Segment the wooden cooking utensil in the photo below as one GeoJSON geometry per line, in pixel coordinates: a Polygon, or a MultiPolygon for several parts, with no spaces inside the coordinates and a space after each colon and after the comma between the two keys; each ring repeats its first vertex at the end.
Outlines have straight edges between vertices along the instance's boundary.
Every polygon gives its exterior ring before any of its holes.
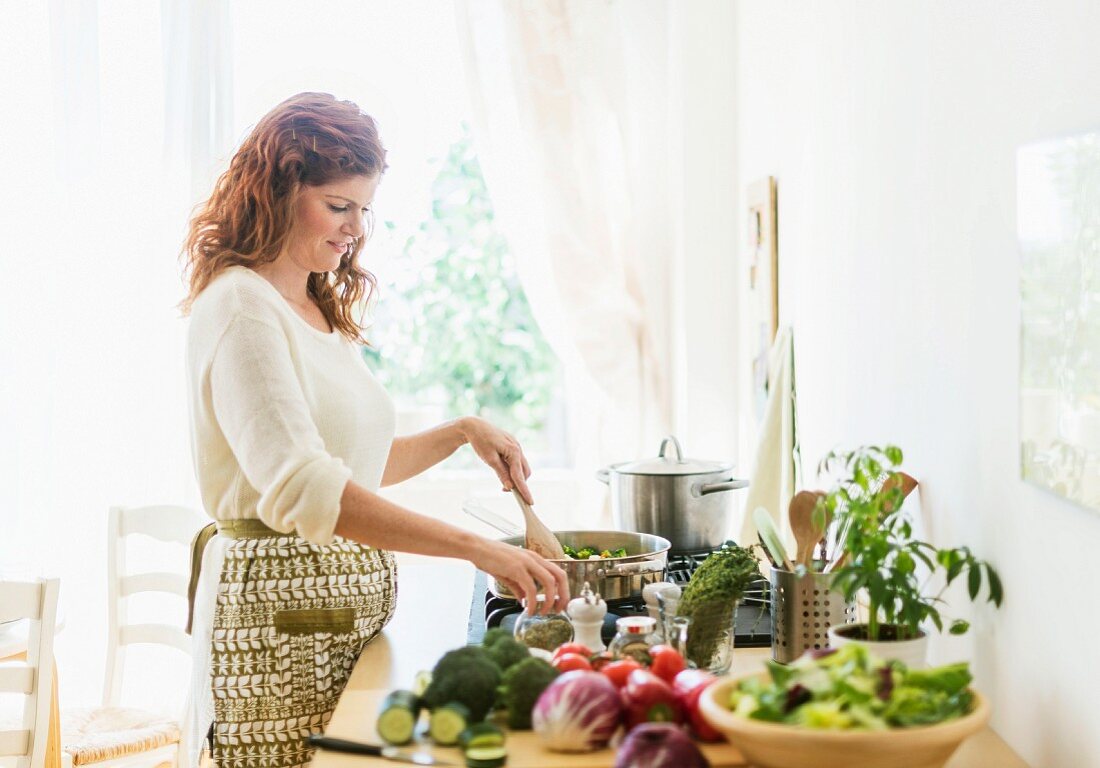
{"type": "MultiPolygon", "coordinates": [[[[902,493],[903,502],[917,486],[918,482],[916,479],[904,472],[898,472],[891,475],[882,486],[880,493],[885,493],[890,491],[895,487],[900,486],[902,493]]],[[[884,510],[888,513],[894,511],[889,504],[884,504],[884,510]]]]}
{"type": "Polygon", "coordinates": [[[551,530],[544,525],[524,499],[517,489],[513,489],[512,492],[524,515],[526,527],[525,536],[525,547],[547,559],[564,560],[566,556],[561,544],[551,530]]]}
{"type": "MultiPolygon", "coordinates": [[[[847,531],[850,524],[850,518],[846,518],[843,526],[838,532],[836,542],[836,550],[833,555],[833,560],[826,565],[824,572],[829,573],[843,566],[847,561],[849,554],[845,547],[845,541],[847,537],[847,531]]],[[[881,489],[888,492],[893,486],[900,485],[903,502],[919,484],[916,479],[904,472],[897,472],[889,477],[881,489]]],[[[884,511],[889,513],[894,510],[890,504],[884,504],[884,511]]]]}
{"type": "Polygon", "coordinates": [[[797,493],[791,500],[789,508],[789,518],[792,531],[796,541],[796,562],[805,565],[808,569],[812,569],[813,548],[821,538],[824,529],[823,520],[816,525],[814,519],[814,512],[819,498],[818,493],[804,490],[797,493]]]}

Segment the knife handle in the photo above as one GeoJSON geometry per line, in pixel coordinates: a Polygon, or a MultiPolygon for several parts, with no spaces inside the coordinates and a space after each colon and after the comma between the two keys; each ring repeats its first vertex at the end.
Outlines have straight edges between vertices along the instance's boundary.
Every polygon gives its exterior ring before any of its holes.
{"type": "Polygon", "coordinates": [[[327,750],[353,754],[366,755],[380,757],[383,753],[383,746],[369,744],[315,734],[309,734],[308,743],[312,746],[327,750]]]}

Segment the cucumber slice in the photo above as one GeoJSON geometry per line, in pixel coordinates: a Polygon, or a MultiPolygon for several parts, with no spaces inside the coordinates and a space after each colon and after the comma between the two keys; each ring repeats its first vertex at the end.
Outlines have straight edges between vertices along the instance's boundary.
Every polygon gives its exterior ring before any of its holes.
{"type": "Polygon", "coordinates": [[[419,697],[411,691],[403,690],[395,690],[386,696],[381,705],[376,723],[376,728],[381,739],[390,745],[402,745],[408,743],[412,738],[419,715],[420,708],[419,697]]]}
{"type": "Polygon", "coordinates": [[[481,747],[503,746],[505,742],[505,731],[496,725],[488,722],[471,724],[459,737],[459,746],[464,750],[481,747]]]}
{"type": "Polygon", "coordinates": [[[435,743],[444,746],[450,746],[456,743],[460,734],[468,728],[471,718],[470,710],[463,704],[456,702],[451,702],[436,709],[431,713],[429,725],[429,735],[435,743]]]}
{"type": "Polygon", "coordinates": [[[497,746],[493,747],[482,747],[470,749],[465,752],[465,756],[467,768],[499,768],[506,764],[507,753],[503,746],[497,746]]]}

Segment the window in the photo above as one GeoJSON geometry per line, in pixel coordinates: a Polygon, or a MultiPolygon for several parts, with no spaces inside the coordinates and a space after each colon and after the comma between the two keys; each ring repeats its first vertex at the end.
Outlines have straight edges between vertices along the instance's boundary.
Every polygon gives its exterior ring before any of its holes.
{"type": "MultiPolygon", "coordinates": [[[[432,214],[403,234],[395,222],[386,220],[385,227],[401,244],[401,255],[394,263],[393,280],[382,297],[370,336],[373,346],[364,351],[371,366],[404,410],[424,413],[429,424],[466,414],[479,414],[516,435],[532,463],[561,465],[564,452],[561,430],[555,428],[562,421],[561,378],[557,361],[536,326],[505,241],[494,226],[492,207],[468,131],[464,129],[460,138],[450,146],[432,183],[432,214]]],[[[450,466],[460,466],[476,460],[469,452],[460,452],[450,459],[450,466]]]]}
{"type": "MultiPolygon", "coordinates": [[[[468,111],[453,12],[432,1],[326,3],[323,11],[282,1],[234,4],[235,132],[239,141],[265,112],[292,93],[320,89],[354,101],[378,121],[390,167],[374,201],[376,232],[364,251],[363,263],[379,280],[379,297],[374,303],[365,357],[397,403],[400,435],[462,415],[481,415],[517,436],[534,466],[565,466],[567,459],[562,379],[559,365],[536,326],[503,237],[494,229],[492,208],[466,121],[468,111]]],[[[470,451],[459,452],[439,468],[460,470],[478,463],[470,451]]]]}

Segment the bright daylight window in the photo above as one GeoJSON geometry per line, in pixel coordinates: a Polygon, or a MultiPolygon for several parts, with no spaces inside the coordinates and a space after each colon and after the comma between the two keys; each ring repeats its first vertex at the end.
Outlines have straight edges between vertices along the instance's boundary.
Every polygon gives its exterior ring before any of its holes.
{"type": "MultiPolygon", "coordinates": [[[[533,319],[505,240],[494,226],[493,211],[468,127],[468,109],[452,9],[436,0],[417,0],[326,3],[323,12],[303,12],[301,3],[281,1],[234,4],[235,134],[238,141],[269,108],[296,91],[324,90],[354,101],[378,121],[390,166],[374,201],[375,232],[363,255],[364,265],[378,277],[380,292],[374,307],[366,360],[397,402],[399,434],[415,431],[461,415],[480,415],[518,436],[533,466],[566,466],[567,460],[562,378],[559,365],[533,319]]],[[[470,451],[460,451],[439,468],[462,470],[477,461],[470,451]]]]}

